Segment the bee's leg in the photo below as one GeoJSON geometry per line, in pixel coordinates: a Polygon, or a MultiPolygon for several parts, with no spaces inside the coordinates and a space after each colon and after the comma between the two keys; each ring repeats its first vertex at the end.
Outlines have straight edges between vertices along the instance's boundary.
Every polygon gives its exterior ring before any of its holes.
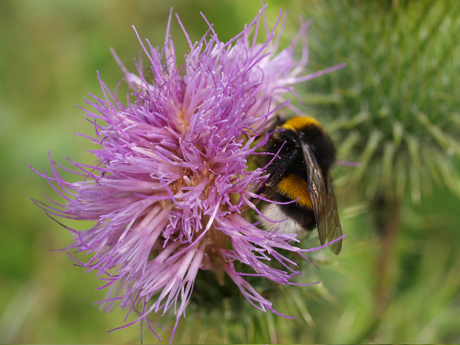
{"type": "MultiPolygon", "coordinates": [[[[290,165],[292,161],[298,153],[295,151],[288,156],[275,158],[275,160],[267,169],[270,175],[263,185],[259,187],[255,194],[260,195],[264,195],[268,188],[276,186],[281,179],[284,175],[286,170],[290,165]]],[[[249,200],[253,203],[256,198],[254,197],[249,200]]]]}
{"type": "Polygon", "coordinates": [[[276,157],[272,164],[268,169],[270,173],[269,178],[265,181],[265,186],[270,187],[275,186],[285,174],[286,171],[297,154],[297,151],[293,151],[287,156],[280,156],[276,157]]]}

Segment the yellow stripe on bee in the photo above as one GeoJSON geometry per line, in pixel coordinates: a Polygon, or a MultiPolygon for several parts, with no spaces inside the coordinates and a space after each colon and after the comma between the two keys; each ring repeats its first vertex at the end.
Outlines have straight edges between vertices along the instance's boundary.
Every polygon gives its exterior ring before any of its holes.
{"type": "Polygon", "coordinates": [[[290,174],[281,179],[278,185],[278,189],[281,194],[290,199],[295,200],[300,199],[296,202],[310,209],[312,209],[311,201],[308,190],[308,185],[306,181],[296,175],[290,174]]]}
{"type": "Polygon", "coordinates": [[[297,117],[294,117],[287,120],[282,126],[284,128],[297,132],[302,129],[309,126],[316,126],[322,129],[322,127],[320,123],[315,119],[307,116],[301,116],[297,117]]]}

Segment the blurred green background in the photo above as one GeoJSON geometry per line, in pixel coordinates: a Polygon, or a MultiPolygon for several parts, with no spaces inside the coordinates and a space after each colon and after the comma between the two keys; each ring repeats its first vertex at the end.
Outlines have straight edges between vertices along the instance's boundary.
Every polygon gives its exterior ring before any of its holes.
{"type": "MultiPolygon", "coordinates": [[[[201,38],[207,27],[199,12],[205,14],[222,41],[229,40],[254,18],[260,6],[260,1],[218,1],[212,0],[178,1],[22,1],[0,1],[0,343],[139,343],[139,327],[135,326],[110,333],[105,332],[121,325],[125,313],[118,309],[106,315],[93,303],[104,298],[106,292],[94,289],[102,285],[92,273],[85,274],[68,256],[51,250],[66,247],[71,241],[71,234],[50,219],[30,201],[31,196],[44,201],[43,192],[55,196],[49,184],[29,169],[29,164],[39,171],[50,170],[47,149],[58,163],[65,164],[66,158],[90,164],[94,158],[85,151],[94,148],[87,139],[71,135],[75,132],[92,135],[92,126],[84,120],[84,113],[73,105],[84,106],[89,93],[101,96],[96,70],[112,90],[123,76],[108,49],[112,46],[129,69],[134,70],[132,59],[139,57],[141,49],[131,26],[135,25],[142,38],[148,38],[154,46],[162,46],[170,7],[178,14],[193,42],[201,38]]],[[[458,157],[445,153],[445,169],[411,176],[409,189],[387,203],[397,206],[400,221],[388,255],[384,257],[386,265],[383,306],[376,306],[380,281],[377,267],[380,259],[383,235],[376,232],[372,188],[347,192],[345,178],[352,168],[339,167],[335,172],[339,207],[346,238],[342,253],[336,258],[318,257],[321,270],[311,276],[325,282],[319,287],[296,287],[294,297],[277,303],[280,308],[290,309],[282,303],[298,304],[299,317],[294,321],[256,311],[257,329],[249,331],[240,325],[217,324],[191,309],[180,323],[174,342],[254,342],[341,343],[364,342],[398,343],[460,343],[460,201],[458,195],[458,157]],[[416,181],[420,181],[421,201],[413,203],[416,181]]],[[[367,135],[377,128],[386,139],[391,131],[378,121],[369,121],[361,128],[363,108],[381,119],[387,108],[398,114],[388,117],[391,123],[402,123],[406,131],[434,150],[438,148],[418,125],[407,120],[414,108],[427,114],[436,131],[455,142],[459,124],[460,22],[458,1],[333,1],[267,0],[270,24],[275,23],[280,7],[289,11],[284,43],[294,36],[300,14],[315,20],[309,30],[310,50],[309,72],[345,62],[349,65],[343,70],[307,83],[297,89],[307,102],[307,111],[323,119],[339,147],[339,159],[366,160],[357,149],[352,150],[348,134],[355,130],[364,147],[368,144],[367,135]]],[[[372,157],[350,181],[370,185],[379,170],[394,170],[383,163],[386,151],[375,149],[372,157]]],[[[187,51],[186,41],[174,17],[171,31],[179,57],[187,51]]],[[[164,342],[168,342],[170,330],[159,330],[164,342]]],[[[157,339],[147,333],[143,341],[153,342],[157,339]]],[[[405,177],[405,167],[398,166],[398,173],[405,177]]],[[[173,324],[171,317],[163,323],[173,324]]],[[[83,254],[78,259],[89,260],[83,254]]]]}

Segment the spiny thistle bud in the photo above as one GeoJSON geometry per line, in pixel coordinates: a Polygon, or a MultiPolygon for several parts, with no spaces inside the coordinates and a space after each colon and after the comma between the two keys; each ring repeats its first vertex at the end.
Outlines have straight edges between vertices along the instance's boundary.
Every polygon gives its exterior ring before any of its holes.
{"type": "MultiPolygon", "coordinates": [[[[360,167],[348,170],[348,176],[341,177],[341,184],[352,190],[356,188],[365,192],[368,199],[380,194],[391,200],[401,200],[409,190],[413,201],[418,202],[424,192],[429,192],[432,182],[447,186],[451,191],[460,194],[459,175],[453,164],[455,157],[460,157],[460,105],[458,77],[460,73],[460,6],[459,2],[439,1],[426,2],[410,1],[396,2],[397,6],[388,2],[363,2],[358,3],[343,2],[335,3],[325,2],[312,7],[310,14],[320,11],[327,16],[318,16],[315,26],[320,33],[320,44],[311,42],[312,58],[326,64],[332,63],[330,51],[334,51],[335,59],[347,62],[347,68],[306,86],[315,90],[321,85],[326,89],[335,88],[334,97],[323,97],[320,101],[329,101],[330,105],[316,109],[332,120],[325,126],[337,140],[340,158],[360,162],[360,167]],[[328,51],[322,50],[325,45],[328,51]]],[[[311,93],[305,97],[307,104],[315,100],[311,93]]]]}
{"type": "Polygon", "coordinates": [[[306,9],[314,19],[319,33],[318,38],[310,36],[310,64],[317,68],[323,64],[332,64],[336,61],[347,61],[347,68],[306,85],[309,91],[303,98],[307,105],[317,101],[314,112],[330,119],[323,123],[337,143],[339,159],[360,162],[359,167],[345,170],[341,178],[336,181],[342,195],[355,196],[364,199],[377,234],[376,264],[371,274],[375,280],[374,303],[374,318],[369,324],[369,328],[357,342],[366,341],[391,304],[396,284],[395,266],[399,268],[398,258],[402,256],[396,247],[403,217],[402,206],[408,195],[413,203],[419,202],[424,194],[430,193],[433,182],[460,195],[458,160],[460,153],[460,102],[458,77],[460,73],[460,5],[459,1],[325,1],[313,3],[306,9]],[[331,95],[317,95],[320,89],[336,91],[331,95]]]}

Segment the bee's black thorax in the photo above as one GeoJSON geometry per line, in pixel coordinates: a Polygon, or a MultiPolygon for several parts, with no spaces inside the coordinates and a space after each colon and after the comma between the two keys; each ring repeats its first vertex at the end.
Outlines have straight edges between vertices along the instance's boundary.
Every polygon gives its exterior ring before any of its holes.
{"type": "MultiPolygon", "coordinates": [[[[335,161],[336,157],[336,150],[331,140],[321,127],[314,125],[309,125],[296,132],[290,129],[282,128],[273,134],[266,146],[266,151],[276,154],[281,158],[275,158],[267,171],[270,173],[279,168],[279,164],[282,164],[282,158],[290,155],[294,152],[297,152],[296,157],[291,161],[290,165],[286,169],[285,174],[291,173],[304,178],[306,177],[307,171],[300,144],[301,139],[309,145],[322,171],[326,171],[330,169],[335,161]]],[[[274,156],[267,155],[267,164],[274,156]]]]}
{"type": "Polygon", "coordinates": [[[332,166],[335,161],[336,157],[336,151],[334,146],[331,140],[327,134],[323,130],[323,129],[317,126],[312,125],[305,128],[298,132],[298,137],[309,145],[319,165],[323,171],[329,170],[332,166]]]}

